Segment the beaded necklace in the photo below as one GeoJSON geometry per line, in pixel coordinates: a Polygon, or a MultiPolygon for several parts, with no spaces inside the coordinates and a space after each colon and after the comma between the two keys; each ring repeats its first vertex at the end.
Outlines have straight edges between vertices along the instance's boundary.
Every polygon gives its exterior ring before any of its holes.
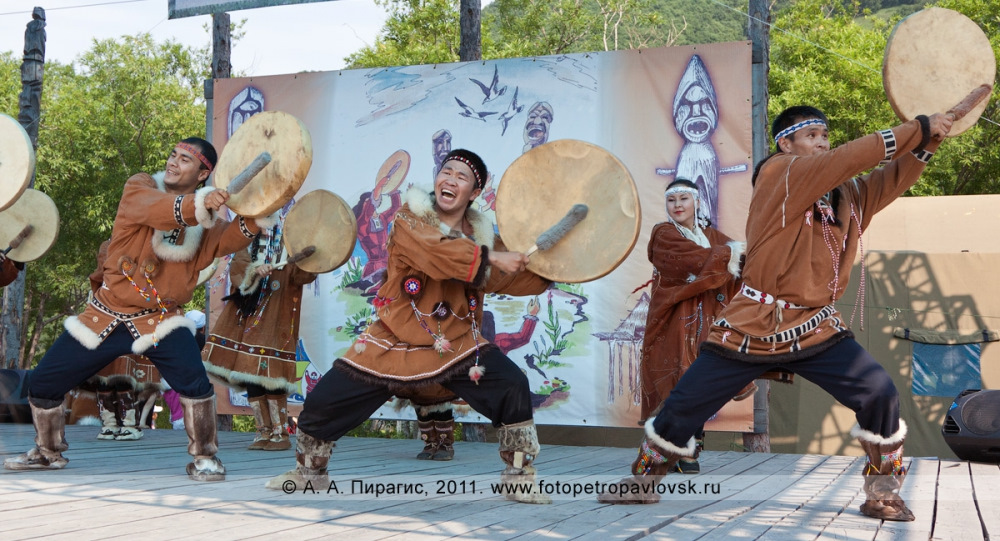
{"type": "MultiPolygon", "coordinates": [[[[126,260],[121,263],[120,270],[133,287],[145,301],[150,302],[154,297],[160,312],[158,323],[162,322],[167,312],[167,308],[162,301],[151,279],[151,275],[155,270],[155,265],[151,263],[146,264],[143,268],[143,273],[147,283],[147,286],[140,288],[129,273],[134,270],[134,263],[130,260],[126,260]]],[[[154,329],[152,336],[153,347],[157,347],[159,341],[154,329]]]]}

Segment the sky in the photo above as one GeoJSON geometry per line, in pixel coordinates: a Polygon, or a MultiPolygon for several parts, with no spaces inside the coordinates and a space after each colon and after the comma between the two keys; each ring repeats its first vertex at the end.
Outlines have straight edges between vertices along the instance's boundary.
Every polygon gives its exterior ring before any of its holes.
{"type": "MultiPolygon", "coordinates": [[[[258,76],[314,71],[329,71],[345,68],[344,57],[373,42],[387,17],[385,11],[371,0],[335,0],[315,3],[268,7],[230,12],[232,24],[246,18],[245,35],[233,48],[231,59],[235,75],[258,76]]],[[[202,15],[171,20],[167,18],[168,0],[0,0],[0,51],[12,51],[17,59],[23,55],[24,31],[34,6],[40,6],[46,10],[46,60],[69,64],[89,48],[94,40],[148,32],[158,41],[171,39],[192,47],[207,46],[210,42],[211,15],[202,15]]]]}

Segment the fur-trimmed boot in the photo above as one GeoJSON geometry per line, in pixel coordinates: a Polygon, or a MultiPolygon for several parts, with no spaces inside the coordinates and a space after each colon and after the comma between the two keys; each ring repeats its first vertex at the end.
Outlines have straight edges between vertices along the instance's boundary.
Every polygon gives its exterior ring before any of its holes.
{"type": "Polygon", "coordinates": [[[188,453],[194,457],[193,461],[187,465],[186,472],[191,480],[202,481],[221,481],[225,479],[225,468],[221,461],[216,455],[218,449],[217,436],[217,428],[215,395],[202,398],[179,397],[183,407],[185,429],[189,440],[188,453]]]}
{"type": "Polygon", "coordinates": [[[287,429],[287,395],[282,394],[280,395],[267,395],[267,403],[272,425],[272,431],[270,435],[269,441],[265,443],[264,450],[269,451],[278,451],[291,449],[291,443],[287,429]]]}
{"type": "Polygon", "coordinates": [[[424,441],[424,447],[422,451],[415,456],[419,460],[430,460],[436,451],[439,442],[437,435],[435,421],[431,420],[417,420],[420,435],[420,439],[424,441]]]}
{"type": "Polygon", "coordinates": [[[431,457],[432,460],[439,461],[451,461],[454,457],[454,418],[446,420],[438,420],[434,421],[436,435],[438,442],[437,447],[431,457]]]}
{"type": "Polygon", "coordinates": [[[119,425],[116,413],[115,397],[113,391],[97,391],[97,401],[100,419],[102,424],[102,427],[96,439],[105,440],[114,440],[119,430],[119,425]]]}
{"type": "Polygon", "coordinates": [[[903,465],[903,446],[907,430],[905,422],[901,419],[899,430],[891,436],[886,438],[855,425],[850,434],[858,439],[867,456],[868,461],[863,472],[864,478],[864,488],[867,499],[860,507],[861,513],[872,518],[894,521],[915,521],[913,513],[908,509],[899,494],[907,470],[903,465]]]}
{"type": "Polygon", "coordinates": [[[681,458],[697,458],[697,447],[695,437],[690,438],[687,447],[681,448],[672,444],[655,433],[652,423],[652,417],[645,424],[646,436],[640,446],[636,460],[631,465],[631,475],[622,479],[607,492],[601,493],[598,497],[598,502],[614,504],[652,504],[660,501],[659,484],[663,477],[674,470],[681,458]]]}
{"type": "Polygon", "coordinates": [[[269,489],[280,490],[288,492],[305,489],[309,482],[315,490],[319,490],[329,486],[329,478],[327,474],[327,467],[335,442],[316,439],[300,429],[297,433],[296,440],[296,468],[270,479],[265,486],[269,489]]]}
{"type": "Polygon", "coordinates": [[[272,430],[270,413],[269,411],[267,397],[263,395],[247,398],[251,409],[252,407],[256,428],[256,434],[252,443],[248,446],[247,450],[263,450],[270,439],[272,430]]]}
{"type": "Polygon", "coordinates": [[[40,470],[63,469],[69,460],[62,456],[62,452],[69,449],[65,439],[65,408],[63,404],[50,408],[41,408],[29,399],[30,407],[36,432],[35,447],[25,453],[5,460],[4,468],[10,470],[40,470]]]}
{"type": "Polygon", "coordinates": [[[116,409],[118,416],[121,420],[122,426],[115,435],[114,439],[120,441],[129,441],[141,439],[143,435],[141,427],[137,426],[137,411],[135,407],[135,394],[131,391],[117,391],[116,409]]]}
{"type": "Polygon", "coordinates": [[[532,465],[540,450],[535,423],[530,419],[523,422],[500,427],[497,431],[500,457],[507,466],[501,474],[501,482],[506,485],[509,491],[505,495],[506,499],[524,503],[543,504],[550,504],[552,500],[548,495],[543,494],[536,480],[536,470],[532,465]]]}

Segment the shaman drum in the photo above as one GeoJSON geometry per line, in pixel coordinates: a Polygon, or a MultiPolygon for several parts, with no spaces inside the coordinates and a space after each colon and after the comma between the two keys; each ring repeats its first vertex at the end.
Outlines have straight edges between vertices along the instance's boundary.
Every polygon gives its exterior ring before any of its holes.
{"type": "Polygon", "coordinates": [[[509,250],[526,252],[535,245],[539,235],[560,222],[576,204],[588,205],[586,216],[549,249],[539,251],[530,256],[529,269],[541,276],[557,282],[574,283],[591,281],[608,274],[624,261],[637,241],[641,224],[641,212],[636,186],[628,170],[620,160],[601,147],[583,141],[563,139],[543,144],[524,153],[507,168],[497,189],[496,214],[500,237],[509,250]]]}
{"type": "Polygon", "coordinates": [[[217,188],[229,190],[231,196],[226,205],[236,214],[247,217],[259,217],[268,216],[288,203],[298,191],[310,170],[312,159],[312,147],[311,136],[303,123],[292,115],[278,111],[267,111],[252,116],[241,125],[225,145],[214,173],[214,184],[217,188]],[[259,171],[254,175],[249,175],[249,171],[259,171]]]}
{"type": "Polygon", "coordinates": [[[0,113],[0,212],[14,203],[28,187],[35,169],[35,153],[28,134],[16,120],[9,116],[0,113]]]}
{"type": "Polygon", "coordinates": [[[0,251],[17,244],[7,254],[8,258],[20,262],[30,262],[42,257],[57,241],[59,226],[59,215],[57,207],[51,198],[42,192],[28,188],[10,207],[0,212],[0,251]]]}
{"type": "MultiPolygon", "coordinates": [[[[996,72],[996,61],[989,39],[976,23],[961,13],[944,8],[932,7],[910,15],[898,23],[888,40],[883,63],[883,84],[889,102],[899,118],[908,121],[922,114],[944,113],[981,85],[993,85],[996,72]]],[[[983,98],[962,118],[956,118],[948,137],[958,136],[975,124],[987,106],[988,100],[983,98]]]]}
{"type": "Polygon", "coordinates": [[[335,194],[326,190],[318,189],[308,193],[296,202],[285,216],[283,242],[290,262],[311,247],[315,250],[312,254],[295,262],[301,269],[317,274],[331,271],[341,266],[350,258],[355,246],[357,235],[356,219],[352,210],[344,200],[335,194]]]}

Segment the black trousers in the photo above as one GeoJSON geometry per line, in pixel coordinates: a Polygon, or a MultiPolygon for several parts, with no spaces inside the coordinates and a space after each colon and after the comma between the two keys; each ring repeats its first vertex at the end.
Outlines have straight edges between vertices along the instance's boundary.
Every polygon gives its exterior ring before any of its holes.
{"type": "Polygon", "coordinates": [[[846,338],[826,350],[806,359],[783,363],[751,363],[724,358],[710,350],[702,348],[697,358],[680,380],[653,421],[654,432],[673,444],[683,448],[702,425],[747,384],[768,370],[779,369],[789,370],[818,385],[842,404],[854,411],[860,427],[884,437],[892,436],[899,428],[899,396],[891,378],[884,368],[852,338],[846,338]]]}
{"type": "MultiPolygon", "coordinates": [[[[393,395],[388,386],[359,381],[334,367],[323,376],[313,391],[307,395],[303,410],[298,419],[298,427],[310,436],[325,441],[335,441],[366,420],[393,395]]],[[[479,364],[485,368],[485,373],[478,383],[471,381],[464,372],[440,384],[469,403],[471,407],[491,420],[495,427],[522,422],[532,419],[529,385],[526,376],[509,358],[497,349],[492,347],[481,350],[479,364]]]]}
{"type": "MultiPolygon", "coordinates": [[[[66,393],[91,377],[120,356],[133,353],[131,349],[134,339],[124,325],[120,325],[95,349],[90,351],[67,332],[63,333],[48,350],[31,374],[28,394],[40,407],[54,407],[61,403],[66,393]]],[[[157,368],[162,376],[180,395],[191,398],[204,398],[212,395],[214,391],[206,373],[195,338],[187,328],[179,328],[162,337],[156,347],[151,347],[143,353],[157,368]]]]}

